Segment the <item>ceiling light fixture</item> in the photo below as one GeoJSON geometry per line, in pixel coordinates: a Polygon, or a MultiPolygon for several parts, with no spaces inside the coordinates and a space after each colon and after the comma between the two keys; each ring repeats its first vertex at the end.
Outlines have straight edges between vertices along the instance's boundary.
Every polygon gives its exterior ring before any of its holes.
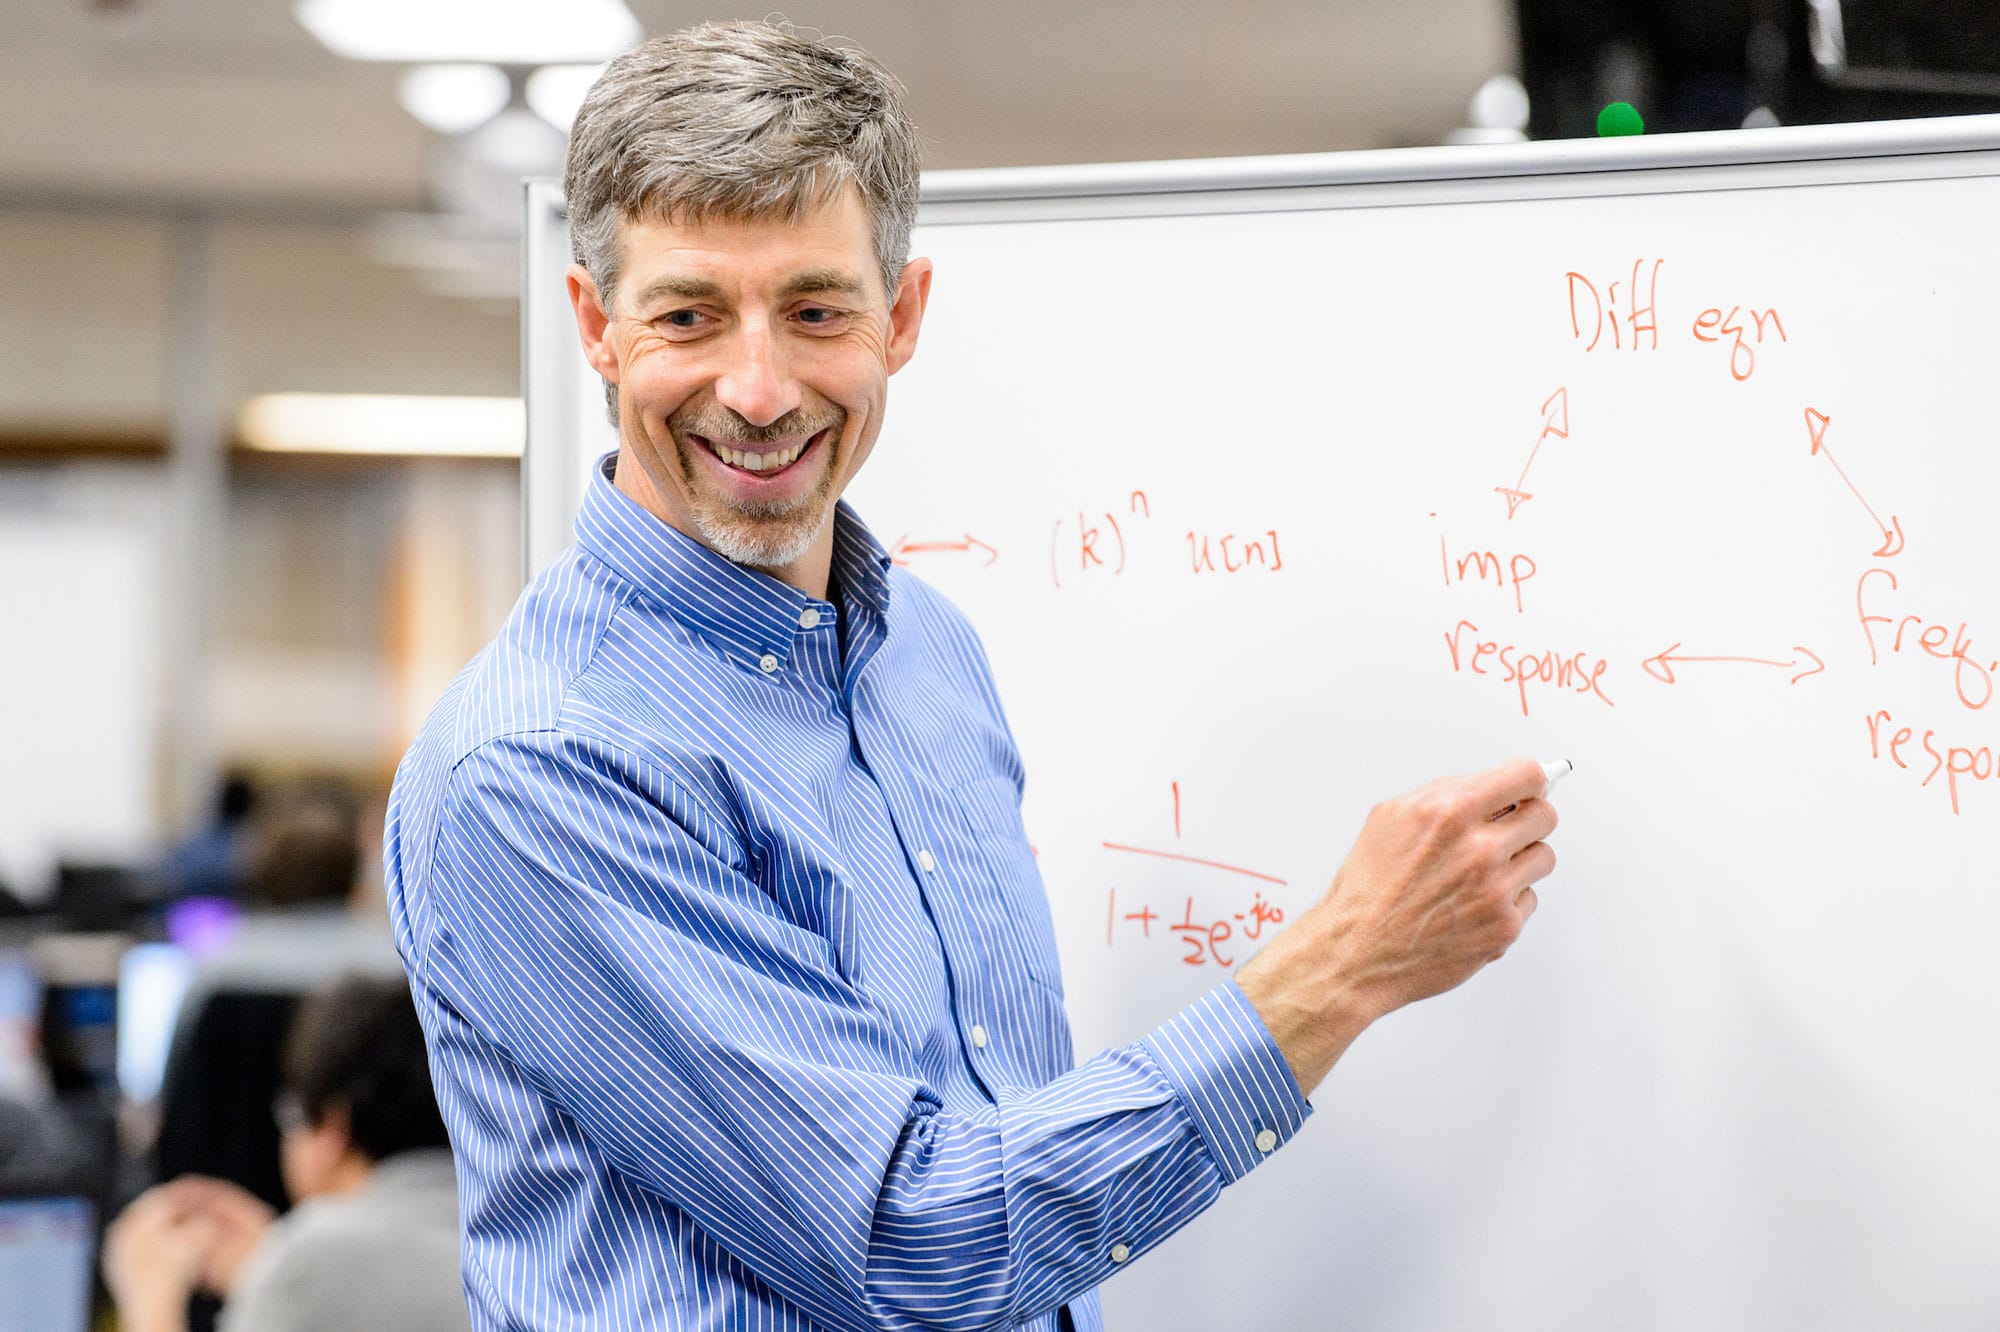
{"type": "Polygon", "coordinates": [[[588,91],[605,69],[603,64],[562,64],[540,67],[529,74],[525,87],[525,98],[530,108],[550,124],[567,135],[588,91]]]}
{"type": "Polygon", "coordinates": [[[429,129],[444,136],[462,134],[490,120],[506,106],[512,94],[507,74],[494,65],[470,63],[420,65],[406,70],[398,84],[398,98],[405,110],[429,129]]]}
{"type": "Polygon", "coordinates": [[[272,452],[475,458],[520,458],[525,436],[524,408],[520,398],[393,395],[281,393],[257,397],[245,403],[238,416],[237,437],[246,448],[272,452]]]}
{"type": "Polygon", "coordinates": [[[465,61],[519,65],[606,60],[635,44],[643,34],[639,24],[620,0],[298,0],[293,11],[299,22],[325,46],[345,59],[415,63],[465,61]]]}

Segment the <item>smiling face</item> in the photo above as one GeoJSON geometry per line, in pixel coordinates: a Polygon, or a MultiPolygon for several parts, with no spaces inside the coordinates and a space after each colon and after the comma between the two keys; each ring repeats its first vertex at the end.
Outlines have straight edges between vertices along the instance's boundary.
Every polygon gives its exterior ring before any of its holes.
{"type": "Polygon", "coordinates": [[[884,292],[867,213],[851,185],[799,219],[626,220],[614,315],[607,317],[589,273],[573,265],[568,284],[588,360],[617,389],[620,441],[616,485],[649,512],[730,560],[764,570],[812,595],[824,597],[831,556],[833,504],[869,455],[881,425],[887,381],[913,354],[931,277],[928,260],[912,260],[893,294],[884,292]]]}

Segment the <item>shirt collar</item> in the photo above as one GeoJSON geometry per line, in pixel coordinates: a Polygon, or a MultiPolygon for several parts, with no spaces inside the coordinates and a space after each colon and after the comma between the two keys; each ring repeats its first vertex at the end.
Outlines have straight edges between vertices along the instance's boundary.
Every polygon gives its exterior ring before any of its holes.
{"type": "MultiPolygon", "coordinates": [[[[728,560],[641,508],[613,484],[615,452],[598,460],[575,524],[577,545],[636,586],[647,599],[726,654],[768,674],[786,664],[806,610],[815,610],[817,621],[830,624],[838,611],[830,601],[814,598],[766,574],[728,560]]],[[[842,590],[849,606],[865,606],[879,615],[887,613],[889,555],[844,500],[836,503],[831,582],[842,590]]]]}

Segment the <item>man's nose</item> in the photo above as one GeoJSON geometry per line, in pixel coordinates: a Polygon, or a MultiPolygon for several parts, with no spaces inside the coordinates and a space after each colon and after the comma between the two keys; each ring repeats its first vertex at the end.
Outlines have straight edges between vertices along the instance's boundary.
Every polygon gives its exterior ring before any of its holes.
{"type": "Polygon", "coordinates": [[[768,330],[744,330],[732,351],[731,363],[714,386],[718,403],[736,412],[754,427],[768,426],[802,403],[798,381],[791,375],[781,344],[768,330]]]}

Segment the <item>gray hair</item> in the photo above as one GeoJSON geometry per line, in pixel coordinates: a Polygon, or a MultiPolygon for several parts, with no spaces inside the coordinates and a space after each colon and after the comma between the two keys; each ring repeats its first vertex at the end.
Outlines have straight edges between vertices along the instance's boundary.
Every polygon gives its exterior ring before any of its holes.
{"type": "Polygon", "coordinates": [[[892,303],[907,256],[919,193],[919,136],[907,113],[902,86],[866,53],[807,38],[786,25],[754,22],[707,23],[642,45],[612,61],[590,90],[572,127],[564,181],[575,260],[591,274],[607,314],[612,309],[619,272],[618,230],[625,220],[798,219],[853,182],[865,206],[886,291],[892,303]]]}

